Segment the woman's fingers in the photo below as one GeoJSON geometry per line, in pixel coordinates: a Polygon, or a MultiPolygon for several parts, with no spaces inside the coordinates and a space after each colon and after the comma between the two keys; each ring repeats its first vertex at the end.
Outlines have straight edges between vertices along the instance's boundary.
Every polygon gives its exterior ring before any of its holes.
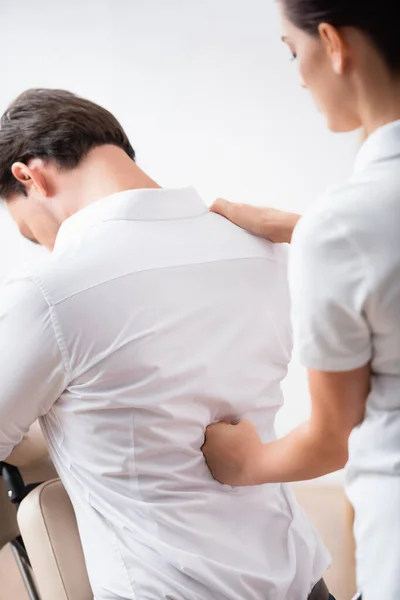
{"type": "Polygon", "coordinates": [[[263,226],[265,219],[265,213],[270,209],[261,208],[250,205],[233,203],[219,197],[214,203],[209,210],[226,218],[238,226],[256,235],[263,236],[263,226]]]}
{"type": "Polygon", "coordinates": [[[207,428],[205,442],[202,448],[207,464],[214,478],[220,482],[233,486],[255,485],[261,482],[257,478],[259,474],[256,469],[257,462],[262,453],[262,444],[255,427],[250,421],[242,420],[235,425],[224,422],[211,425],[207,428]]]}
{"type": "Polygon", "coordinates": [[[219,198],[210,206],[210,211],[221,215],[226,217],[229,210],[229,207],[233,204],[225,199],[219,198]]]}
{"type": "Polygon", "coordinates": [[[248,231],[253,234],[264,238],[276,243],[290,243],[294,229],[300,217],[299,215],[282,211],[276,209],[265,207],[258,207],[250,205],[232,203],[225,199],[219,198],[211,206],[210,211],[218,214],[226,218],[236,225],[248,231]]]}

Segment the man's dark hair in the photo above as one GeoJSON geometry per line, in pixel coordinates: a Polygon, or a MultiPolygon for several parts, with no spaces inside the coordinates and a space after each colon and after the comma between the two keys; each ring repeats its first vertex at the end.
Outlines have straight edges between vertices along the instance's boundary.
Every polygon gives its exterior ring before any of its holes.
{"type": "Polygon", "coordinates": [[[327,23],[337,28],[349,26],[357,28],[368,35],[382,55],[390,69],[396,74],[400,74],[400,44],[399,21],[400,9],[399,0],[281,0],[288,18],[296,26],[312,35],[318,35],[318,26],[322,23],[327,23]]]}
{"type": "Polygon", "coordinates": [[[18,161],[26,164],[31,158],[40,158],[46,161],[53,161],[62,169],[74,169],[94,147],[109,144],[119,147],[124,150],[131,159],[135,161],[135,153],[126,134],[117,120],[109,111],[94,103],[67,91],[52,89],[31,89],[21,94],[9,107],[0,119],[0,197],[7,198],[14,194],[25,194],[24,186],[13,177],[11,170],[12,164],[18,161]]]}

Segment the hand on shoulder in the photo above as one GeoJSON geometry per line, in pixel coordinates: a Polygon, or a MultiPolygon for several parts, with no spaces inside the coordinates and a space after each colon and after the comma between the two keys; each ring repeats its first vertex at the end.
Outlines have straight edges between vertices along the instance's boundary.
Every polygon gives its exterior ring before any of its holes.
{"type": "Polygon", "coordinates": [[[275,243],[290,243],[294,229],[301,216],[299,215],[282,211],[277,209],[265,207],[260,207],[244,204],[236,204],[220,198],[215,201],[209,210],[228,219],[233,223],[255,235],[269,240],[275,243]]]}

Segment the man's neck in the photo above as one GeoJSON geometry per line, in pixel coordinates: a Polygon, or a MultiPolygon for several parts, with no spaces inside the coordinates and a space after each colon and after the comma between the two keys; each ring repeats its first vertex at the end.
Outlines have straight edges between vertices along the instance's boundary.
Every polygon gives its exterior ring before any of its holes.
{"type": "Polygon", "coordinates": [[[70,181],[68,197],[64,204],[64,220],[85,207],[104,197],[128,190],[160,188],[160,186],[137,166],[124,151],[117,147],[111,146],[104,146],[94,149],[76,170],[73,177],[70,181]]]}

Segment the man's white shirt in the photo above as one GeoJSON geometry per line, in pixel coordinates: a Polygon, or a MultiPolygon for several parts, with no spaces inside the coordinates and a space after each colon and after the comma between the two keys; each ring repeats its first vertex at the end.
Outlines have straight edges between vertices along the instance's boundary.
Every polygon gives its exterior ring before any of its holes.
{"type": "Polygon", "coordinates": [[[211,212],[194,190],[132,190],[99,200],[67,220],[61,227],[53,254],[40,266],[10,280],[0,293],[0,459],[4,459],[39,416],[52,458],[74,505],[95,600],[304,600],[329,564],[329,556],[287,486],[278,484],[238,489],[220,485],[211,478],[201,452],[206,425],[222,419],[246,417],[254,422],[264,443],[274,439],[274,418],[282,403],[281,382],[286,374],[292,348],[285,248],[256,238],[211,212]]]}

